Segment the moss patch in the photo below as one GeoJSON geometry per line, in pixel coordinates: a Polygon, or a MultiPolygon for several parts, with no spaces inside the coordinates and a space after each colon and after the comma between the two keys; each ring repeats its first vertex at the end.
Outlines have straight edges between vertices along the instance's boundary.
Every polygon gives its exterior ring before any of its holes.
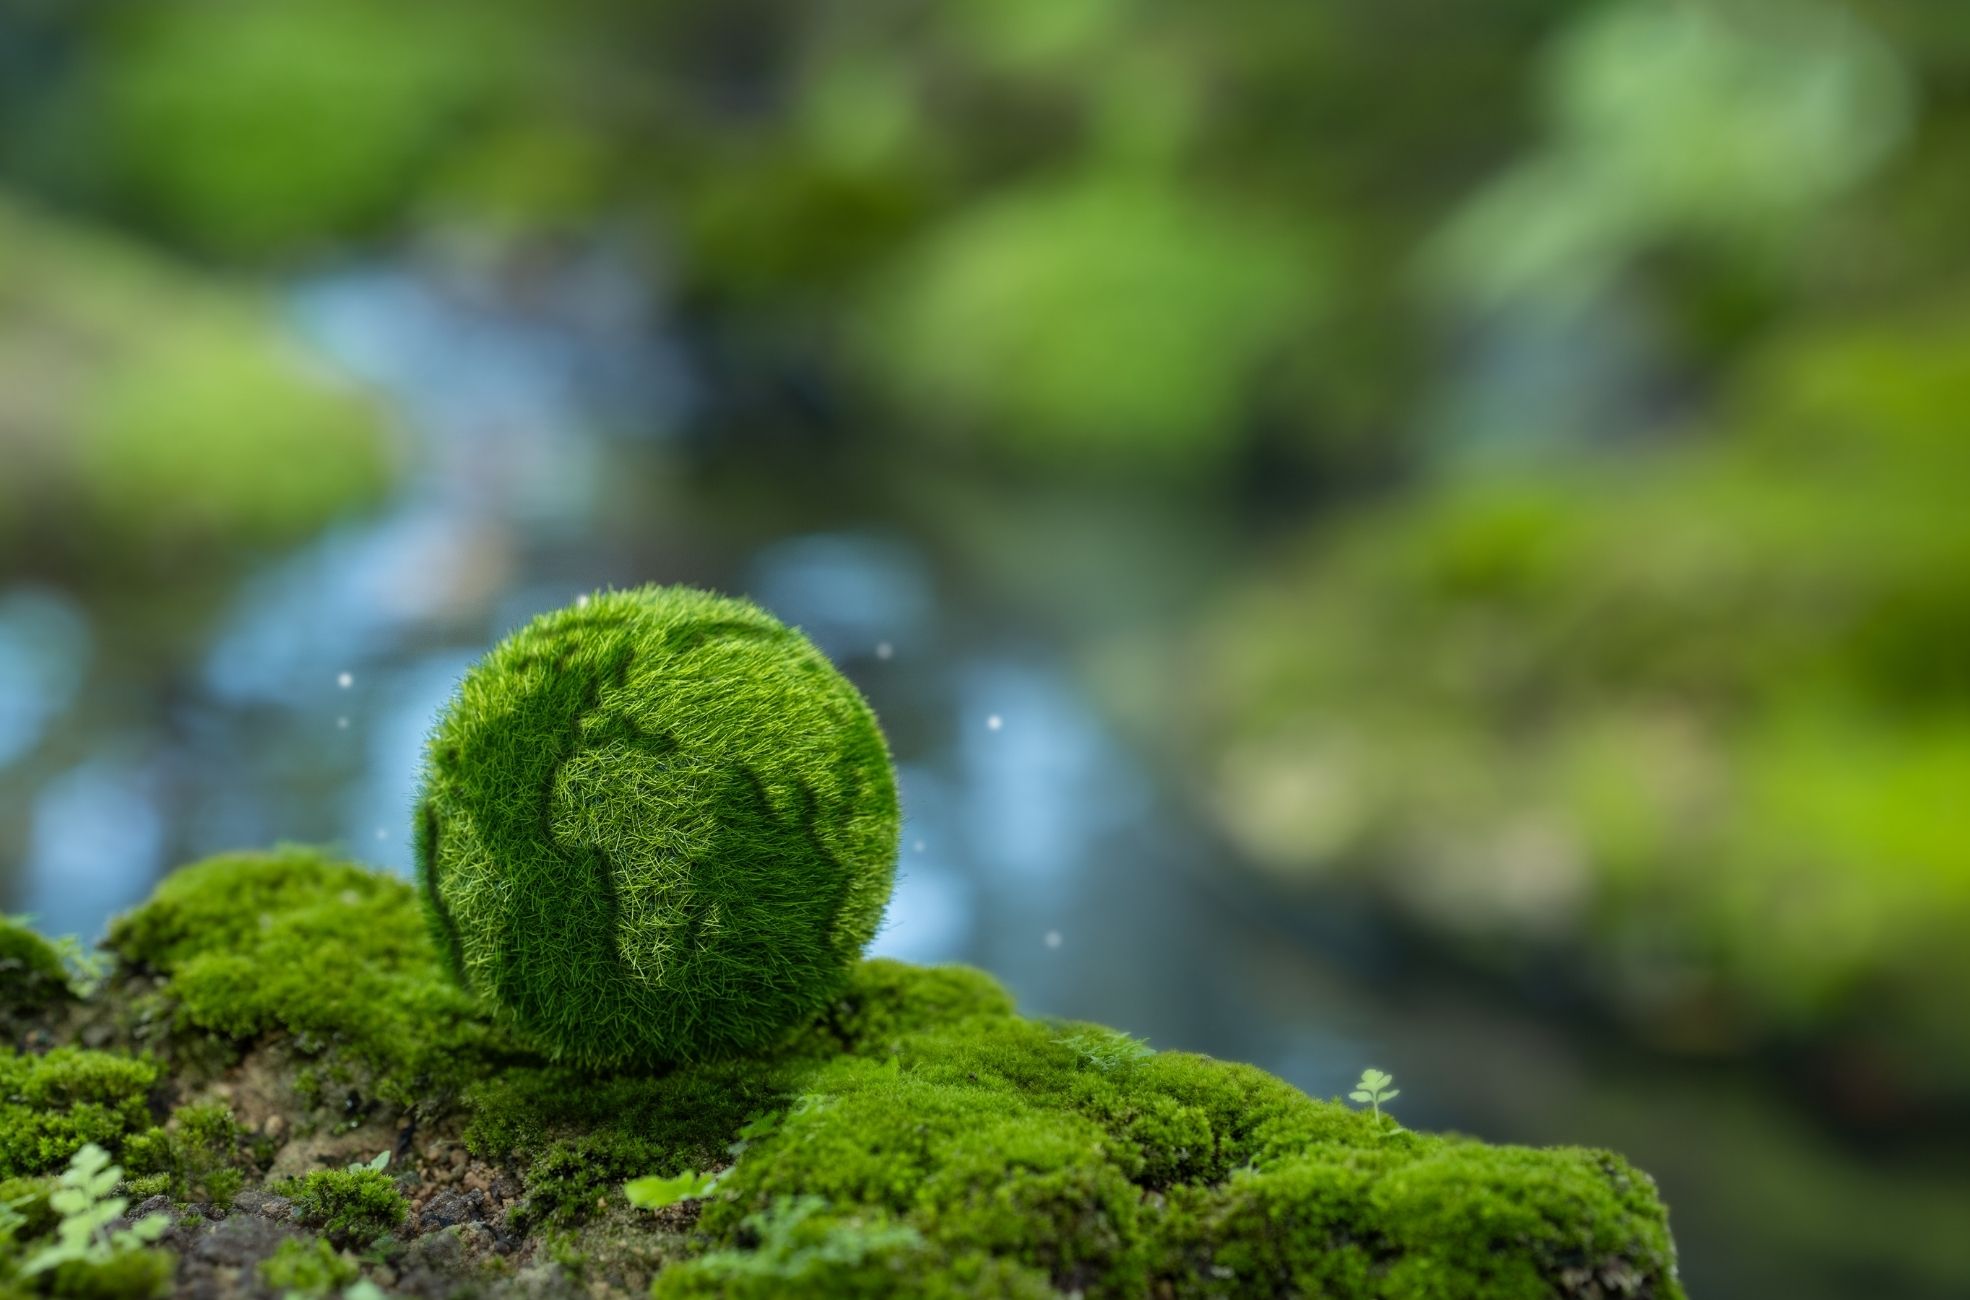
{"type": "Polygon", "coordinates": [[[917,1234],[911,1248],[951,1263],[984,1256],[1084,1295],[1190,1294],[1527,1295],[1528,1278],[1551,1293],[1588,1295],[1604,1275],[1634,1277],[1650,1294],[1675,1295],[1672,1246],[1650,1183],[1607,1153],[1501,1148],[1386,1129],[1362,1113],[1311,1099],[1260,1071],[1189,1055],[1129,1050],[1110,1030],[983,1016],[911,1034],[877,1055],[837,1057],[805,1077],[781,1124],[743,1152],[704,1211],[701,1227],[727,1245],[771,1238],[762,1226],[800,1205],[802,1235],[894,1222],[917,1234]]]}
{"type": "Polygon", "coordinates": [[[244,1136],[231,1111],[221,1104],[200,1104],[181,1107],[174,1111],[167,1125],[135,1136],[126,1143],[121,1155],[129,1190],[138,1195],[166,1194],[223,1205],[228,1204],[244,1184],[245,1170],[251,1166],[241,1150],[244,1136]]]}
{"type": "Polygon", "coordinates": [[[0,1050],[0,1178],[56,1172],[80,1147],[93,1142],[115,1152],[125,1136],[151,1128],[147,1098],[158,1077],[157,1066],[148,1060],[63,1045],[39,1057],[0,1050]]]}
{"type": "Polygon", "coordinates": [[[287,1188],[293,1200],[295,1214],[301,1222],[321,1228],[335,1238],[364,1243],[397,1229],[409,1212],[409,1204],[392,1178],[376,1169],[360,1168],[344,1170],[321,1170],[310,1173],[287,1188]]]}
{"type": "MultiPolygon", "coordinates": [[[[216,1038],[294,1065],[285,1045],[307,1036],[316,1070],[364,1073],[406,1094],[361,1140],[399,1135],[392,1171],[329,1168],[182,1218],[164,1244],[234,1252],[281,1275],[413,1280],[432,1295],[470,1284],[496,1296],[544,1286],[698,1295],[1168,1296],[1497,1297],[1680,1297],[1664,1212],[1648,1180],[1606,1152],[1499,1147],[1406,1132],[1247,1067],[1148,1047],[1108,1028],[1022,1019],[998,985],[976,971],[864,961],[806,1027],[769,1054],[603,1074],[504,1049],[486,1011],[451,988],[407,886],[301,849],[219,859],[182,872],[115,928],[114,945],[126,963],[106,997],[158,976],[165,1060],[216,1038]],[[264,1191],[292,1196],[292,1216],[343,1245],[397,1238],[356,1261],[284,1242],[287,1205],[264,1191]],[[689,1175],[690,1200],[643,1210],[624,1197],[625,1181],[689,1175]]],[[[46,1058],[0,1057],[0,1070],[68,1080],[51,1144],[38,1145],[48,1106],[14,1102],[0,1127],[8,1144],[37,1137],[26,1172],[55,1166],[82,1134],[115,1140],[177,1196],[192,1190],[195,1166],[260,1182],[263,1165],[350,1159],[322,1132],[340,1125],[336,1108],[294,1109],[249,1141],[226,1109],[196,1101],[153,1130],[142,1100],[156,1072],[148,1062],[67,1048],[46,1058]]]]}
{"type": "Polygon", "coordinates": [[[107,944],[127,966],[162,973],[167,1012],[179,1026],[241,1044],[278,1032],[379,1097],[401,1106],[442,1101],[511,1049],[470,997],[444,978],[408,883],[327,858],[315,850],[292,847],[223,856],[181,870],[163,882],[147,903],[113,922],[107,944]]]}

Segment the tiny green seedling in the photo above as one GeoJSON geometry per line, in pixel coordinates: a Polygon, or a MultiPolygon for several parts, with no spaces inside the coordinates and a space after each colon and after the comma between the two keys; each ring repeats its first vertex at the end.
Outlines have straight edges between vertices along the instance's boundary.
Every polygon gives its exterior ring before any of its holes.
{"type": "Polygon", "coordinates": [[[1155,1050],[1145,1040],[1120,1031],[1088,1025],[1071,1027],[1070,1031],[1056,1038],[1055,1042],[1072,1049],[1086,1066],[1104,1073],[1111,1073],[1134,1065],[1155,1055],[1155,1050]]]}
{"type": "Polygon", "coordinates": [[[718,1181],[718,1176],[695,1171],[686,1171],[670,1178],[652,1176],[632,1180],[624,1185],[625,1196],[632,1204],[644,1209],[659,1210],[684,1201],[702,1198],[710,1193],[718,1181]]]}
{"type": "Polygon", "coordinates": [[[1392,1087],[1393,1079],[1392,1074],[1373,1068],[1366,1068],[1363,1072],[1354,1090],[1349,1095],[1352,1101],[1371,1106],[1377,1122],[1383,1118],[1380,1106],[1400,1096],[1400,1090],[1392,1087]]]}
{"type": "Polygon", "coordinates": [[[20,1269],[25,1277],[45,1272],[69,1262],[104,1264],[120,1252],[145,1247],[157,1241],[171,1226],[167,1215],[152,1214],[113,1234],[107,1226],[123,1214],[128,1204],[127,1198],[111,1195],[123,1175],[104,1149],[92,1143],[78,1149],[49,1199],[50,1206],[63,1216],[57,1229],[55,1242],[28,1258],[20,1269]]]}
{"type": "Polygon", "coordinates": [[[386,1150],[377,1154],[368,1161],[359,1161],[350,1163],[347,1167],[347,1171],[352,1173],[366,1171],[381,1172],[385,1170],[391,1161],[391,1152],[386,1150]]]}

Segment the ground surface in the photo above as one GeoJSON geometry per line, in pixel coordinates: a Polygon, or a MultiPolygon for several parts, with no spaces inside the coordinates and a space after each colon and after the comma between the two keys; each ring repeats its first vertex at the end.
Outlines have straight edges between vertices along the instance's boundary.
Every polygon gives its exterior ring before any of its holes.
{"type": "Polygon", "coordinates": [[[0,1057],[0,1195],[19,1221],[0,1230],[0,1295],[371,1295],[700,1295],[1678,1297],[1672,1246],[1653,1184],[1614,1154],[1580,1149],[1529,1150],[1419,1134],[1344,1105],[1318,1101],[1255,1069],[1147,1047],[1108,1028],[1020,1018],[991,979],[973,970],[863,962],[820,1017],[770,1055],[601,1075],[544,1060],[444,978],[408,885],[300,849],[222,858],[181,872],[111,930],[114,965],[89,997],[75,995],[46,947],[19,927],[0,928],[0,1017],[11,1041],[0,1057]],[[110,1230],[157,1213],[169,1224],[158,1240],[29,1274],[24,1267],[59,1234],[51,1181],[88,1142],[118,1160],[129,1205],[110,1230]]]}

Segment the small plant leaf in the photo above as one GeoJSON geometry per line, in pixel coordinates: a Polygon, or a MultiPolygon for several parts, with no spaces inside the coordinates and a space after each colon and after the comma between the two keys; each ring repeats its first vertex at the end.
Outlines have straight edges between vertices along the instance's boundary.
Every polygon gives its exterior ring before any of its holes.
{"type": "Polygon", "coordinates": [[[657,1210],[687,1200],[701,1198],[709,1192],[717,1180],[715,1176],[695,1171],[686,1171],[673,1177],[648,1177],[632,1180],[624,1185],[624,1194],[632,1204],[644,1209],[657,1210]]]}

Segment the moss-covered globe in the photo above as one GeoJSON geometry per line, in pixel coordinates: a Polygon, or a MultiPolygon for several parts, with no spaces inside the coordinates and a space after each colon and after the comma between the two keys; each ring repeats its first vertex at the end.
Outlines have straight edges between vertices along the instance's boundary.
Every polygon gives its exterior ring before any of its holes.
{"type": "Polygon", "coordinates": [[[540,617],[499,644],[467,674],[431,737],[417,827],[421,890],[439,945],[457,976],[554,1057],[593,1066],[670,1062],[770,1046],[829,1001],[878,925],[893,879],[899,824],[893,767],[867,703],[806,638],[750,603],[679,586],[600,593],[540,617]]]}

